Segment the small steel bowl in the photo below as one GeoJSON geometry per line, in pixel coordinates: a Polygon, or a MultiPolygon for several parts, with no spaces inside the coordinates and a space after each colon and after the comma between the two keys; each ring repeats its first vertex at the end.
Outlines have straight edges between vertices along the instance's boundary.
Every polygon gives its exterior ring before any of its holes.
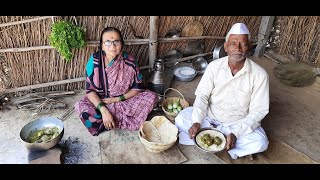
{"type": "Polygon", "coordinates": [[[61,139],[62,139],[64,132],[64,127],[63,123],[60,119],[53,117],[42,117],[40,118],[35,120],[27,124],[21,129],[20,133],[20,137],[22,141],[26,148],[30,151],[37,151],[46,150],[51,148],[58,144],[61,139]],[[60,133],[58,136],[51,140],[46,142],[38,143],[31,143],[27,141],[27,139],[30,133],[34,131],[42,129],[48,127],[58,127],[60,133]]]}
{"type": "Polygon", "coordinates": [[[194,59],[193,58],[192,64],[193,68],[197,71],[197,74],[203,74],[208,65],[207,60],[203,57],[198,57],[194,59]]]}
{"type": "Polygon", "coordinates": [[[177,80],[182,81],[188,82],[193,80],[196,76],[197,75],[197,71],[191,67],[181,66],[183,67],[179,67],[175,68],[174,72],[174,76],[175,76],[177,80]]]}

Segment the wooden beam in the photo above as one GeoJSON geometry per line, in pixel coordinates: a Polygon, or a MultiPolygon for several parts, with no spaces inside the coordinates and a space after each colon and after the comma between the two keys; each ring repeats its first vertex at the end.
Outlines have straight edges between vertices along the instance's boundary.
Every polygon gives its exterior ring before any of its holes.
{"type": "Polygon", "coordinates": [[[267,43],[267,42],[269,39],[270,34],[272,26],[273,26],[273,21],[274,23],[275,16],[262,16],[261,23],[259,28],[258,39],[257,45],[255,49],[254,56],[257,57],[261,57],[263,54],[265,50],[267,43]]]}
{"type": "MultiPolygon", "coordinates": [[[[36,46],[32,47],[28,47],[16,48],[0,49],[0,53],[11,52],[21,52],[37,50],[50,49],[54,49],[54,47],[52,46],[36,46]]],[[[129,40],[125,40],[125,44],[128,45],[136,45],[147,44],[149,43],[149,39],[127,39],[129,40]]],[[[94,47],[99,46],[99,41],[88,41],[86,46],[90,47],[94,47]]]]}
{"type": "Polygon", "coordinates": [[[58,17],[56,16],[42,16],[44,17],[39,17],[26,20],[12,22],[0,24],[0,27],[4,27],[14,25],[22,24],[36,21],[47,19],[55,17],[58,17]]]}
{"type": "MultiPolygon", "coordinates": [[[[125,45],[138,45],[149,44],[149,39],[128,39],[124,40],[125,45]]],[[[87,46],[99,46],[99,41],[88,41],[87,44],[87,46]]]]}
{"type": "MultiPolygon", "coordinates": [[[[213,36],[199,36],[197,37],[186,37],[168,38],[160,38],[158,39],[160,43],[172,42],[179,41],[193,40],[202,39],[225,39],[225,37],[213,36]]],[[[11,52],[21,52],[37,50],[50,49],[54,49],[54,47],[52,46],[36,46],[32,47],[28,47],[16,48],[0,49],[0,53],[11,52]]],[[[124,44],[129,45],[144,45],[149,44],[149,39],[128,39],[123,41],[126,43],[124,44]]],[[[99,46],[99,41],[87,41],[86,47],[95,47],[99,46]]]]}
{"type": "Polygon", "coordinates": [[[225,37],[217,36],[197,36],[193,37],[183,37],[167,38],[159,38],[159,42],[172,42],[176,41],[191,40],[206,39],[225,39],[225,37]]]}
{"type": "Polygon", "coordinates": [[[54,47],[52,46],[33,46],[35,47],[30,47],[16,48],[0,49],[0,53],[11,52],[19,52],[30,51],[37,50],[50,49],[54,49],[54,47]]]}
{"type": "Polygon", "coordinates": [[[29,90],[40,88],[52,86],[64,84],[78,82],[83,81],[86,79],[83,77],[79,78],[77,78],[64,80],[51,82],[39,84],[32,85],[20,87],[8,89],[2,90],[0,90],[0,94],[3,94],[15,92],[29,90]]]}
{"type": "Polygon", "coordinates": [[[150,16],[150,29],[149,46],[149,63],[150,69],[153,66],[155,58],[156,60],[157,58],[157,52],[158,38],[159,20],[159,16],[150,16]]]}
{"type": "MultiPolygon", "coordinates": [[[[0,90],[0,94],[4,94],[16,92],[22,91],[29,90],[46,87],[71,83],[85,81],[85,79],[84,77],[80,77],[80,78],[69,79],[65,80],[51,82],[39,84],[32,85],[20,87],[8,89],[0,90]]],[[[188,60],[195,58],[199,56],[204,56],[212,54],[212,52],[207,52],[209,53],[197,54],[199,55],[190,56],[174,60],[176,61],[174,62],[180,62],[188,60]]],[[[150,68],[150,66],[143,66],[139,68],[141,70],[150,68]]],[[[167,63],[169,63],[168,61],[167,63]]]]}
{"type": "MultiPolygon", "coordinates": [[[[180,62],[188,60],[193,59],[200,56],[204,56],[208,55],[213,54],[212,52],[208,52],[208,53],[199,54],[195,55],[182,58],[167,62],[164,62],[164,64],[175,62],[180,62]]],[[[151,67],[149,66],[143,66],[139,67],[140,70],[147,69],[151,67]]]]}

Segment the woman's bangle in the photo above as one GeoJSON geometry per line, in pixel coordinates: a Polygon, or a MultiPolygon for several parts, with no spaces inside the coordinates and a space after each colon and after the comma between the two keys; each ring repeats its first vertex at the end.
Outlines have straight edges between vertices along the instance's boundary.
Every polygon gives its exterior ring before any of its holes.
{"type": "Polygon", "coordinates": [[[97,105],[97,108],[100,112],[100,108],[105,105],[103,104],[105,103],[101,102],[97,105]]]}
{"type": "Polygon", "coordinates": [[[125,96],[123,95],[122,95],[118,96],[118,97],[120,101],[124,101],[125,100],[125,96]]]}

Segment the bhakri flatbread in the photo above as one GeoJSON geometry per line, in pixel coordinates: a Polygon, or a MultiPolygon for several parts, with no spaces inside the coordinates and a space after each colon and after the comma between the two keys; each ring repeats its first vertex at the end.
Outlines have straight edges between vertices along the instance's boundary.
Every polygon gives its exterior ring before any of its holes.
{"type": "Polygon", "coordinates": [[[143,124],[142,131],[145,136],[146,137],[142,137],[145,138],[147,141],[152,142],[161,142],[161,140],[159,132],[153,123],[149,122],[150,121],[145,121],[143,124]]]}
{"type": "Polygon", "coordinates": [[[177,140],[178,128],[174,125],[166,118],[163,116],[158,116],[153,119],[150,121],[154,123],[157,128],[160,135],[161,141],[166,144],[169,144],[176,141],[177,140]]]}
{"type": "Polygon", "coordinates": [[[151,142],[169,144],[175,142],[177,139],[178,130],[176,126],[171,123],[166,117],[162,116],[155,116],[149,121],[145,121],[143,124],[142,131],[144,135],[143,136],[147,141],[151,142]]]}

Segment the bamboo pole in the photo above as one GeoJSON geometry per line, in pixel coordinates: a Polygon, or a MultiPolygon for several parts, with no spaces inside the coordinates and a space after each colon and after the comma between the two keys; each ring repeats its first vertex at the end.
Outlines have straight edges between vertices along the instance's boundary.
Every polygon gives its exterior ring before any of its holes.
{"type": "MultiPolygon", "coordinates": [[[[46,87],[65,84],[71,83],[84,81],[85,79],[84,77],[80,77],[80,78],[69,79],[58,81],[51,82],[39,84],[26,86],[14,88],[8,89],[0,90],[0,94],[4,94],[16,92],[21,91],[29,90],[46,87]]],[[[204,56],[212,54],[212,52],[207,52],[209,53],[197,54],[199,55],[190,56],[174,60],[176,62],[180,62],[192,59],[200,56],[204,56]]],[[[141,70],[150,68],[150,66],[143,66],[139,68],[141,70]]],[[[168,63],[167,61],[165,64],[168,63]]],[[[170,62],[171,63],[171,60],[170,62]]]]}
{"type": "Polygon", "coordinates": [[[30,51],[37,50],[50,49],[54,49],[54,47],[52,46],[33,46],[35,47],[30,47],[16,48],[0,49],[0,53],[9,52],[19,52],[30,51]]]}
{"type": "Polygon", "coordinates": [[[157,57],[157,52],[158,38],[159,20],[159,16],[150,16],[150,28],[149,45],[149,63],[150,69],[154,63],[154,61],[157,57]]]}
{"type": "Polygon", "coordinates": [[[1,89],[0,94],[3,94],[15,92],[29,90],[40,88],[52,86],[64,84],[78,82],[83,81],[86,79],[83,77],[79,78],[77,78],[64,80],[51,82],[39,84],[26,86],[14,88],[2,90],[1,89]]]}
{"type": "Polygon", "coordinates": [[[172,42],[176,41],[189,40],[207,39],[225,39],[225,37],[217,36],[196,36],[192,37],[183,37],[167,38],[159,38],[159,42],[172,42]]]}
{"type": "MultiPolygon", "coordinates": [[[[195,55],[182,58],[178,59],[168,62],[164,62],[164,64],[175,62],[180,62],[192,59],[197,57],[209,55],[214,53],[210,52],[209,52],[207,53],[199,54],[195,55]]],[[[139,68],[141,70],[150,68],[150,66],[143,66],[139,68]]]]}
{"type": "MultiPolygon", "coordinates": [[[[199,36],[197,37],[186,37],[168,38],[158,38],[159,42],[164,43],[168,42],[181,41],[189,40],[206,39],[225,39],[225,37],[215,36],[199,36]]],[[[9,52],[20,52],[37,50],[50,49],[54,49],[54,47],[52,46],[36,46],[32,47],[28,47],[16,48],[0,49],[0,53],[9,52]]],[[[149,39],[128,39],[123,41],[126,43],[124,44],[129,45],[139,45],[148,44],[152,41],[149,41],[149,39]]],[[[88,41],[86,46],[89,47],[95,47],[99,45],[99,41],[88,41]]]]}
{"type": "Polygon", "coordinates": [[[56,16],[42,16],[44,17],[39,17],[31,19],[19,21],[6,23],[0,24],[0,27],[4,27],[14,25],[22,24],[36,21],[47,19],[55,17],[58,17],[56,16]]]}

